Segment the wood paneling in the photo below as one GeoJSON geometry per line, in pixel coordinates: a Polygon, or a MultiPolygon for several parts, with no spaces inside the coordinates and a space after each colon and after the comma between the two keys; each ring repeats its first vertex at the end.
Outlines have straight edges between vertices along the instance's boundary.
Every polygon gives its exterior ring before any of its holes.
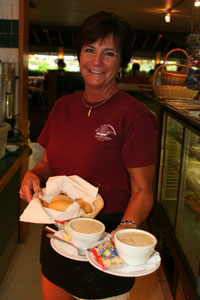
{"type": "MultiPolygon", "coordinates": [[[[19,129],[23,135],[23,136],[28,137],[28,59],[29,49],[28,45],[29,29],[29,1],[25,0],[19,0],[19,61],[19,88],[18,103],[19,119],[18,123],[19,129]]],[[[20,223],[19,233],[19,237],[20,241],[24,241],[28,232],[28,223],[20,223]]],[[[28,153],[26,153],[23,161],[21,164],[20,177],[21,181],[24,175],[28,169],[28,153]]],[[[27,204],[26,202],[19,199],[20,203],[20,214],[23,211],[27,204]]],[[[27,144],[29,139],[26,139],[23,143],[27,144]]]]}
{"type": "Polygon", "coordinates": [[[19,0],[19,61],[19,96],[18,100],[19,118],[19,129],[26,138],[28,135],[28,51],[29,53],[28,44],[29,22],[29,2],[26,0],[19,0]]]}

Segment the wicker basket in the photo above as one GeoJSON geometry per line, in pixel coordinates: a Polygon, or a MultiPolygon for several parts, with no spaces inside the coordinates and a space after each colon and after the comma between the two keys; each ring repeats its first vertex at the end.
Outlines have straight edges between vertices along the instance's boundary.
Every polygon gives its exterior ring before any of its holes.
{"type": "Polygon", "coordinates": [[[163,86],[164,85],[169,85],[180,86],[184,86],[186,81],[190,65],[190,61],[188,53],[184,50],[179,48],[177,48],[167,52],[169,53],[165,56],[163,64],[164,64],[167,66],[171,66],[171,64],[167,64],[167,59],[171,53],[178,51],[180,51],[184,53],[187,59],[187,65],[183,65],[181,66],[185,69],[182,73],[182,71],[168,71],[165,67],[165,69],[163,68],[161,76],[163,86]]]}
{"type": "MultiPolygon", "coordinates": [[[[156,96],[161,99],[182,99],[193,100],[198,93],[198,90],[191,90],[189,89],[185,86],[162,85],[162,84],[159,85],[161,82],[162,69],[166,67],[166,65],[160,65],[155,71],[153,77],[152,84],[153,90],[156,96]]],[[[177,65],[175,66],[185,66],[183,65],[175,64],[177,65]]]]}

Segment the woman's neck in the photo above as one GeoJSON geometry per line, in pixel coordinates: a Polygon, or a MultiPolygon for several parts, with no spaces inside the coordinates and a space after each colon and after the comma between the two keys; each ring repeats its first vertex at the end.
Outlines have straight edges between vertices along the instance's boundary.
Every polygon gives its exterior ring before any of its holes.
{"type": "Polygon", "coordinates": [[[100,102],[111,97],[119,90],[117,86],[113,87],[108,89],[104,88],[100,90],[101,89],[95,89],[85,86],[84,98],[89,102],[94,102],[92,103],[99,102],[100,102]]]}

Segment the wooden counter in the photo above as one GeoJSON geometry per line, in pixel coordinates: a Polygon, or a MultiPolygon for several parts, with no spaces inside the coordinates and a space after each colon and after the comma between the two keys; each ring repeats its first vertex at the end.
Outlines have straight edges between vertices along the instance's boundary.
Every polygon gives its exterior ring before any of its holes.
{"type": "Polygon", "coordinates": [[[28,166],[28,157],[31,152],[29,146],[23,146],[14,153],[7,153],[5,157],[0,160],[0,202],[1,206],[0,215],[1,224],[0,231],[1,236],[0,251],[0,282],[1,282],[7,269],[8,265],[17,245],[18,242],[24,240],[26,236],[28,229],[28,223],[19,223],[19,217],[22,212],[27,204],[19,198],[19,191],[21,180],[27,170],[28,166]]]}

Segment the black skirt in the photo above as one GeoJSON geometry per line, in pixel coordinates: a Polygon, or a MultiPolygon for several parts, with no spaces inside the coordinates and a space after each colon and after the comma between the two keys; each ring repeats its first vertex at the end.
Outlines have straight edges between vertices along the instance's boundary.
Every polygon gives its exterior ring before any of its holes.
{"type": "MultiPolygon", "coordinates": [[[[134,278],[130,278],[115,276],[105,273],[93,267],[90,263],[86,262],[72,260],[64,257],[55,252],[51,246],[49,238],[46,237],[46,233],[43,229],[41,244],[40,259],[42,271],[43,274],[48,280],[57,285],[78,298],[89,299],[98,299],[112,297],[128,292],[134,286],[134,278]]],[[[107,214],[103,215],[98,215],[96,218],[104,223],[106,227],[106,232],[110,232],[116,228],[122,218],[122,214],[107,214]]]]}

